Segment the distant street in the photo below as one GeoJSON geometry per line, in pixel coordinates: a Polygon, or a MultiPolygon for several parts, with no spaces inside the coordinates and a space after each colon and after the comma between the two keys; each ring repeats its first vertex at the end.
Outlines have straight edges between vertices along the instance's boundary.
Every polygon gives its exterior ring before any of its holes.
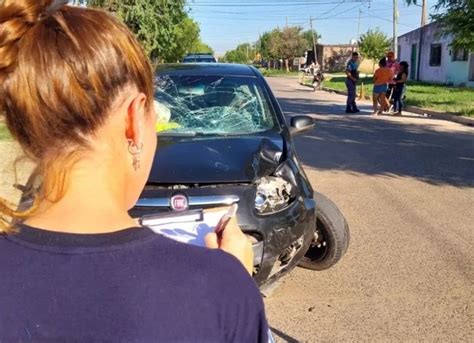
{"type": "Polygon", "coordinates": [[[297,268],[266,301],[269,321],[279,341],[372,341],[377,340],[414,341],[474,341],[474,248],[474,129],[454,123],[415,117],[371,117],[369,103],[360,107],[365,110],[358,115],[344,115],[345,101],[343,96],[319,92],[297,85],[297,80],[289,78],[269,78],[269,82],[287,115],[305,114],[312,115],[317,119],[317,129],[296,139],[297,149],[315,189],[326,194],[336,202],[346,216],[351,229],[351,244],[345,258],[334,268],[324,272],[314,272],[297,268]]]}

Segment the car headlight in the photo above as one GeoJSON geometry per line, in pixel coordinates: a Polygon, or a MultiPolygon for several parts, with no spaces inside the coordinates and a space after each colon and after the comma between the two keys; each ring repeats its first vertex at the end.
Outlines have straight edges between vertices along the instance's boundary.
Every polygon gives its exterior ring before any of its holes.
{"type": "Polygon", "coordinates": [[[255,209],[261,214],[267,214],[277,212],[282,210],[289,206],[294,198],[294,187],[286,180],[280,177],[270,176],[262,178],[256,182],[257,190],[255,200],[255,209]]]}

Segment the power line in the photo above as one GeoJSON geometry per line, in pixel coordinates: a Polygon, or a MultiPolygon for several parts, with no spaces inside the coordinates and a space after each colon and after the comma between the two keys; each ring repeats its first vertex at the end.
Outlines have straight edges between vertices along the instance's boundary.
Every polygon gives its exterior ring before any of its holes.
{"type": "MultiPolygon", "coordinates": [[[[235,4],[212,2],[196,2],[189,6],[194,7],[265,7],[269,6],[274,7],[304,6],[313,5],[325,5],[336,4],[340,3],[340,0],[338,1],[333,1],[317,2],[313,1],[309,2],[271,2],[261,3],[263,2],[257,3],[241,3],[235,4]]],[[[367,0],[345,0],[344,3],[360,3],[367,2],[367,0]]]]}
{"type": "MultiPolygon", "coordinates": [[[[367,15],[371,18],[373,17],[390,23],[393,23],[393,20],[382,17],[375,15],[362,11],[362,13],[366,14],[367,15]]],[[[398,24],[409,28],[414,29],[414,27],[413,26],[402,23],[398,23],[398,24]]]]}
{"type": "Polygon", "coordinates": [[[336,9],[340,6],[346,2],[344,1],[339,2],[336,6],[335,6],[329,10],[325,12],[322,14],[320,15],[323,16],[330,13],[331,12],[336,9]]]}
{"type": "Polygon", "coordinates": [[[359,4],[355,6],[343,11],[339,12],[336,14],[332,15],[328,17],[320,17],[316,19],[327,19],[337,17],[339,17],[339,15],[352,11],[355,9],[359,8],[364,5],[363,4],[359,4]]]}

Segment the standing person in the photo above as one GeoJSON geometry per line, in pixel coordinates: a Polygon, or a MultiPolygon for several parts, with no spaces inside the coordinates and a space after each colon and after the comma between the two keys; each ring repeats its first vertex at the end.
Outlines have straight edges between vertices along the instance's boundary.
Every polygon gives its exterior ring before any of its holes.
{"type": "Polygon", "coordinates": [[[351,58],[348,62],[346,68],[346,75],[347,77],[345,82],[346,84],[348,96],[347,97],[346,113],[357,113],[361,111],[357,108],[356,101],[356,87],[359,76],[358,65],[359,55],[357,52],[353,52],[351,58]]]}
{"type": "Polygon", "coordinates": [[[399,64],[396,59],[395,54],[392,50],[387,53],[387,68],[389,68],[392,74],[392,78],[388,84],[388,88],[386,96],[389,102],[392,98],[395,87],[395,82],[394,80],[398,73],[399,69],[399,64]]]}
{"type": "Polygon", "coordinates": [[[0,342],[267,342],[269,338],[263,303],[257,287],[247,271],[253,267],[251,246],[234,220],[229,223],[219,240],[215,233],[206,236],[207,249],[173,241],[137,224],[127,212],[136,203],[149,175],[157,142],[155,129],[156,117],[153,108],[153,72],[144,52],[132,33],[117,19],[103,11],[63,5],[68,1],[46,0],[3,0],[0,5],[0,113],[5,113],[7,127],[26,153],[36,162],[42,185],[34,193],[34,206],[25,212],[16,211],[0,199],[0,342]]]}
{"type": "Polygon", "coordinates": [[[375,71],[373,79],[374,79],[373,96],[373,107],[374,111],[373,115],[377,116],[380,113],[388,109],[389,105],[386,95],[388,87],[388,84],[392,78],[391,70],[387,67],[387,63],[386,58],[382,58],[379,62],[379,68],[375,71]],[[381,108],[379,112],[379,103],[381,108]]]}
{"type": "Polygon", "coordinates": [[[395,84],[393,96],[394,106],[394,110],[397,115],[402,115],[403,103],[402,99],[404,94],[409,73],[409,65],[406,61],[402,61],[400,64],[399,72],[395,79],[395,84]]]}

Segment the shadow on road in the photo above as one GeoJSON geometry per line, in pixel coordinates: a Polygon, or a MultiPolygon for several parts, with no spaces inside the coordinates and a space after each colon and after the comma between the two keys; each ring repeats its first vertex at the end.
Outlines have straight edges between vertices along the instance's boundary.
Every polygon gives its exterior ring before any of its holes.
{"type": "MultiPolygon", "coordinates": [[[[314,131],[295,139],[300,158],[308,166],[321,170],[346,171],[370,175],[383,175],[389,177],[412,177],[431,184],[444,184],[460,187],[474,187],[474,131],[449,131],[431,122],[424,124],[422,120],[418,123],[394,121],[381,118],[372,118],[366,115],[332,115],[330,116],[321,116],[314,131]]],[[[321,113],[341,113],[341,106],[336,104],[332,105],[318,101],[316,107],[314,101],[303,99],[291,99],[279,98],[280,103],[286,114],[314,114],[316,109],[321,113]]]]}
{"type": "MultiPolygon", "coordinates": [[[[335,115],[339,114],[344,115],[345,107],[337,103],[332,100],[315,99],[293,98],[278,98],[279,102],[282,107],[283,111],[288,115],[297,115],[320,114],[331,114],[335,115]]],[[[369,105],[365,104],[359,108],[370,110],[365,113],[362,112],[357,115],[367,115],[371,113],[369,105]]]]}

